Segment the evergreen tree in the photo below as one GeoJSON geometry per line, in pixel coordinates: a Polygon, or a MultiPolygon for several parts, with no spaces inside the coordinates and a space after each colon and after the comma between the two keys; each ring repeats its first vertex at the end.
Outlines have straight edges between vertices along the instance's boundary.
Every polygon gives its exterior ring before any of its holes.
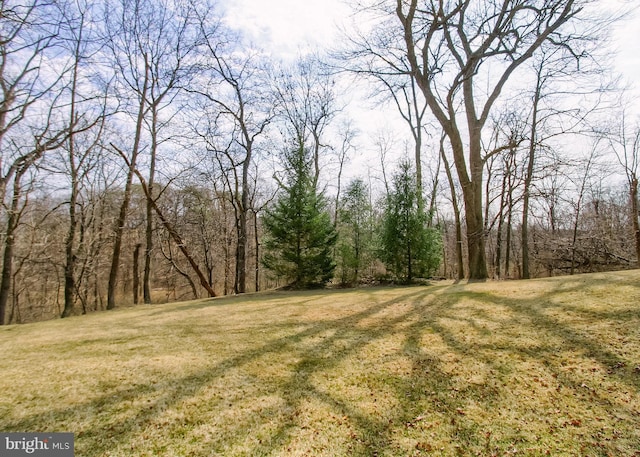
{"type": "Polygon", "coordinates": [[[372,261],[373,253],[373,218],[372,209],[368,199],[368,188],[362,179],[355,179],[348,186],[340,203],[338,230],[340,234],[337,249],[337,264],[338,271],[337,275],[342,284],[353,284],[358,282],[363,268],[372,261]]]}
{"type": "Polygon", "coordinates": [[[380,258],[391,272],[399,279],[405,282],[410,282],[417,277],[426,277],[433,273],[439,266],[441,259],[441,236],[437,229],[429,228],[427,214],[419,210],[418,199],[418,189],[410,161],[401,161],[398,172],[394,175],[390,192],[386,199],[382,225],[380,258]]]}
{"type": "Polygon", "coordinates": [[[268,234],[264,243],[266,253],[262,261],[264,266],[279,277],[284,277],[292,287],[303,288],[325,284],[331,280],[335,267],[332,257],[332,251],[337,239],[337,235],[326,209],[326,202],[322,195],[318,194],[313,183],[310,155],[308,150],[301,144],[284,155],[286,169],[284,182],[279,182],[281,193],[274,207],[268,210],[264,217],[264,225],[268,234]]]}

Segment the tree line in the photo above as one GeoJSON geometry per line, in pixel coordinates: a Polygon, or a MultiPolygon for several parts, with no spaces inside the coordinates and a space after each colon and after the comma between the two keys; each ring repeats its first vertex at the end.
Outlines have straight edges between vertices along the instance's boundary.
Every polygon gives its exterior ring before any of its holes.
{"type": "Polygon", "coordinates": [[[322,55],[304,55],[293,61],[280,61],[226,25],[221,10],[205,2],[174,0],[111,0],[102,2],[33,0],[23,3],[4,2],[0,8],[0,189],[2,193],[2,274],[0,278],[0,324],[74,315],[125,305],[240,293],[281,286],[306,287],[392,280],[406,282],[433,276],[462,279],[518,278],[636,266],[640,255],[637,197],[640,131],[631,114],[620,107],[614,75],[602,57],[607,39],[601,33],[625,12],[598,17],[599,2],[563,0],[543,1],[388,1],[356,6],[356,18],[369,28],[349,27],[342,46],[322,55]],[[390,140],[383,131],[371,143],[343,103],[345,87],[354,84],[371,90],[369,100],[405,124],[405,136],[390,140]],[[350,161],[364,154],[376,158],[363,170],[350,170],[350,161]]]}

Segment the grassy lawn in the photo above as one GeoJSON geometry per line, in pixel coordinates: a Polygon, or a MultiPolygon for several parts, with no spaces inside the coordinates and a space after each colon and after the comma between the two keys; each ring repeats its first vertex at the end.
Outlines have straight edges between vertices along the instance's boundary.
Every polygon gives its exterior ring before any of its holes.
{"type": "Polygon", "coordinates": [[[516,282],[491,282],[479,284],[435,284],[427,287],[377,288],[343,291],[273,292],[239,297],[140,307],[35,324],[0,328],[0,431],[74,431],[77,456],[417,456],[421,455],[452,456],[640,456],[640,270],[516,282]]]}

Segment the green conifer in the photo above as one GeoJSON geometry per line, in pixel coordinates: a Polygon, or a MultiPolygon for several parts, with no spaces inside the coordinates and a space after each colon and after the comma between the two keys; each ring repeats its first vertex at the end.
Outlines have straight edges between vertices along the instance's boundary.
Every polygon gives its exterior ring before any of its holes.
{"type": "Polygon", "coordinates": [[[438,231],[427,226],[427,214],[420,210],[418,203],[418,188],[415,181],[415,175],[412,171],[410,162],[404,161],[399,164],[399,171],[394,175],[391,189],[386,201],[382,225],[380,257],[388,268],[396,277],[404,282],[411,282],[414,278],[430,276],[438,268],[441,258],[441,237],[438,231]]]}
{"type": "Polygon", "coordinates": [[[332,257],[333,248],[336,242],[337,235],[326,209],[326,202],[322,195],[314,189],[308,152],[302,144],[284,155],[286,169],[284,181],[280,180],[280,194],[274,206],[267,211],[263,220],[267,235],[264,245],[266,251],[262,261],[264,266],[277,276],[286,280],[291,287],[302,288],[324,285],[332,279],[335,266],[332,257]]]}

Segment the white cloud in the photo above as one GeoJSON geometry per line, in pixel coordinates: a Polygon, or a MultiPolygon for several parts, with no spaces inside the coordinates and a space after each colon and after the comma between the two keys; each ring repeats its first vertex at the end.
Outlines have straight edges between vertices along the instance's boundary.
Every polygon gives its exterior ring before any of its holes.
{"type": "Polygon", "coordinates": [[[310,49],[329,46],[337,35],[337,25],[347,13],[346,7],[338,0],[230,0],[226,7],[226,15],[228,23],[233,27],[243,31],[253,42],[280,56],[292,56],[310,49]]]}

